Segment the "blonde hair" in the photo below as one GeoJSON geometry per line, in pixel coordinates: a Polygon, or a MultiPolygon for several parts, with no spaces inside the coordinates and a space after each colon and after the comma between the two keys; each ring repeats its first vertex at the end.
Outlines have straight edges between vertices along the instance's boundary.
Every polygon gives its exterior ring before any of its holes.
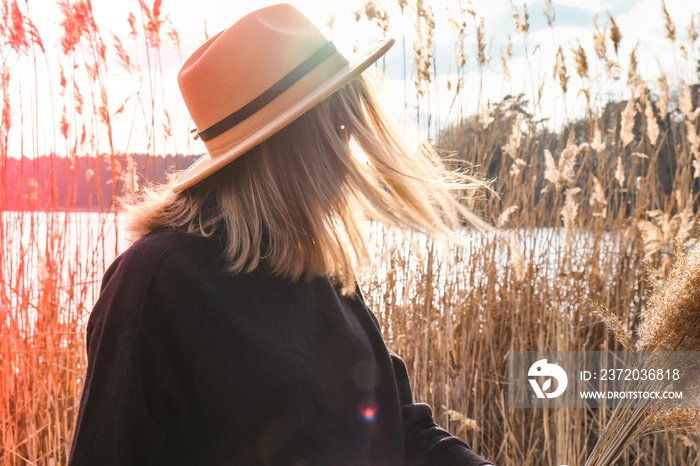
{"type": "Polygon", "coordinates": [[[377,102],[367,77],[362,74],[271,137],[211,176],[179,193],[169,185],[145,189],[138,198],[127,202],[125,206],[130,218],[130,228],[135,240],[162,227],[185,227],[188,232],[206,236],[223,227],[227,237],[226,253],[230,271],[236,273],[252,271],[263,261],[273,273],[293,280],[328,275],[340,281],[346,295],[355,290],[354,266],[366,260],[367,252],[362,226],[364,220],[376,220],[388,226],[422,232],[432,237],[449,235],[463,226],[465,219],[476,225],[480,220],[463,205],[458,197],[478,183],[463,173],[448,170],[435,150],[425,145],[413,152],[390,125],[377,102]]]}

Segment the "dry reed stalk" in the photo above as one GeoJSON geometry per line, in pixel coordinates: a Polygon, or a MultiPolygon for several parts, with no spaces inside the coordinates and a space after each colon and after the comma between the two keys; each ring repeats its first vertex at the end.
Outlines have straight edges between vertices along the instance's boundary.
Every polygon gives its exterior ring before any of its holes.
{"type": "Polygon", "coordinates": [[[363,12],[367,21],[376,26],[382,32],[382,37],[386,37],[390,23],[389,20],[388,11],[384,8],[375,0],[366,0],[359,10],[363,12]]]}
{"type": "Polygon", "coordinates": [[[670,90],[666,76],[662,74],[657,78],[657,82],[659,89],[659,98],[655,105],[656,105],[661,120],[665,119],[667,114],[668,102],[670,90]]]}
{"type": "Polygon", "coordinates": [[[555,161],[551,153],[548,149],[544,149],[545,165],[545,179],[550,182],[556,185],[558,190],[560,184],[560,174],[555,161]]]}
{"type": "Polygon", "coordinates": [[[453,37],[453,42],[455,46],[455,53],[457,68],[458,72],[462,70],[466,63],[467,57],[464,47],[464,42],[466,38],[467,30],[467,23],[465,19],[465,13],[469,13],[473,18],[476,14],[472,8],[463,6],[461,0],[458,0],[458,13],[451,15],[448,19],[453,37]]]}
{"type": "Polygon", "coordinates": [[[510,81],[510,75],[506,59],[506,58],[501,50],[500,56],[502,68],[503,76],[504,81],[510,81]]]}
{"type": "Polygon", "coordinates": [[[643,80],[639,74],[638,69],[638,61],[636,55],[638,46],[638,42],[630,53],[629,57],[628,74],[628,85],[632,90],[632,96],[639,95],[643,95],[643,88],[644,84],[643,80]]]}
{"type": "MultiPolygon", "coordinates": [[[[620,129],[620,138],[623,144],[624,148],[635,140],[633,131],[635,118],[637,113],[634,103],[634,99],[630,98],[627,102],[625,107],[621,114],[620,129]]],[[[618,168],[620,163],[620,159],[618,156],[618,168]]],[[[616,179],[621,180],[617,176],[616,172],[616,179]]],[[[620,184],[622,187],[622,180],[620,184]]]]}
{"type": "Polygon", "coordinates": [[[416,38],[413,45],[413,49],[415,57],[415,63],[416,77],[414,82],[418,97],[423,96],[427,90],[427,86],[432,80],[432,48],[435,25],[433,14],[430,6],[425,6],[422,0],[417,0],[416,5],[416,19],[414,27],[416,34],[416,38]]]}
{"type": "Polygon", "coordinates": [[[660,130],[650,101],[647,99],[645,103],[645,116],[646,120],[647,136],[651,145],[653,146],[657,143],[660,132],[660,130]]]}
{"type": "Polygon", "coordinates": [[[592,149],[600,153],[604,152],[606,148],[606,144],[603,137],[603,132],[602,127],[604,123],[601,118],[597,123],[594,124],[594,132],[593,139],[590,144],[592,149]]]}
{"type": "Polygon", "coordinates": [[[503,152],[508,155],[513,159],[513,163],[510,169],[510,175],[514,176],[519,174],[522,167],[526,165],[525,161],[519,158],[518,154],[520,149],[522,136],[522,125],[523,119],[522,114],[518,114],[515,119],[510,137],[508,139],[507,144],[502,147],[503,152]]]}
{"type": "MultiPolygon", "coordinates": [[[[663,351],[700,351],[700,247],[695,247],[677,262],[667,281],[656,289],[650,299],[641,324],[638,329],[639,336],[635,348],[648,358],[642,360],[642,365],[649,359],[654,360],[649,367],[662,368],[668,367],[668,358],[663,351]]],[[[615,408],[611,417],[586,463],[587,466],[606,465],[613,464],[635,440],[651,432],[667,430],[689,434],[700,434],[700,409],[695,408],[655,409],[650,407],[632,408],[627,403],[623,403],[615,408]]],[[[695,371],[685,371],[683,386],[690,393],[696,393],[700,386],[700,375],[695,371]]],[[[655,389],[662,389],[657,382],[655,389]]]]}
{"type": "Polygon", "coordinates": [[[505,51],[508,58],[511,58],[513,55],[513,46],[510,33],[509,35],[508,33],[505,51]]]}
{"type": "Polygon", "coordinates": [[[611,24],[610,30],[609,37],[613,45],[616,55],[618,54],[619,46],[622,36],[620,29],[614,19],[611,13],[607,10],[607,15],[609,20],[611,24]]]}
{"type": "Polygon", "coordinates": [[[599,60],[606,62],[607,60],[607,47],[606,43],[607,27],[602,29],[601,31],[597,23],[597,13],[593,20],[594,27],[593,34],[593,39],[594,49],[595,53],[599,60]]]}
{"type": "Polygon", "coordinates": [[[666,6],[665,1],[662,1],[662,8],[664,19],[664,25],[666,32],[666,36],[671,42],[675,42],[676,36],[676,31],[675,26],[671,18],[666,6]]]}
{"type": "MultiPolygon", "coordinates": [[[[563,184],[570,185],[574,182],[574,169],[580,148],[573,142],[573,138],[571,137],[567,143],[565,149],[561,152],[558,164],[559,181],[563,184]]],[[[573,133],[570,134],[573,136],[573,133]]]]}
{"type": "Polygon", "coordinates": [[[489,63],[491,59],[490,52],[490,46],[487,47],[485,36],[484,23],[484,18],[480,17],[476,25],[477,51],[477,64],[481,67],[489,63]]]}
{"type": "Polygon", "coordinates": [[[607,211],[606,207],[608,203],[605,193],[599,180],[597,177],[593,176],[593,191],[590,198],[590,203],[592,207],[597,211],[592,215],[605,219],[607,216],[607,211]]]}
{"type": "Polygon", "coordinates": [[[636,346],[639,351],[696,351],[700,346],[700,326],[693,324],[697,321],[700,314],[700,247],[695,247],[678,261],[667,281],[663,286],[656,290],[649,300],[649,305],[642,322],[638,329],[639,337],[636,346]]]}
{"type": "MultiPolygon", "coordinates": [[[[545,163],[545,167],[544,178],[555,185],[558,192],[562,186],[567,186],[572,184],[574,180],[574,169],[580,148],[574,143],[572,138],[569,138],[566,146],[560,155],[556,164],[550,150],[544,149],[545,163]]],[[[573,132],[570,134],[573,136],[573,132]]]]}
{"type": "Polygon", "coordinates": [[[575,224],[578,212],[579,205],[575,197],[582,189],[576,187],[567,189],[565,193],[565,200],[563,208],[561,210],[562,223],[566,231],[569,232],[573,230],[576,224],[575,224]]]}
{"type": "Polygon", "coordinates": [[[558,82],[563,94],[566,94],[567,89],[567,85],[569,77],[566,73],[566,67],[562,48],[560,45],[556,53],[555,62],[553,73],[554,78],[558,80],[558,82]]]}
{"type": "Polygon", "coordinates": [[[661,250],[664,243],[664,236],[662,230],[658,226],[651,222],[646,220],[637,220],[636,225],[641,233],[644,246],[645,255],[648,259],[661,250]]]}
{"type": "Polygon", "coordinates": [[[692,95],[691,91],[690,86],[684,83],[681,87],[680,92],[680,97],[678,106],[679,109],[686,118],[691,121],[695,119],[700,112],[695,111],[692,101],[692,95]]]}
{"type": "Polygon", "coordinates": [[[690,15],[690,19],[688,28],[687,33],[688,39],[691,49],[693,48],[694,44],[698,37],[698,33],[696,28],[695,25],[695,18],[696,14],[694,13],[690,15]]]}
{"type": "Polygon", "coordinates": [[[620,188],[624,188],[625,176],[624,165],[623,165],[621,157],[617,156],[617,164],[614,177],[616,181],[617,181],[620,188]]]}
{"type": "Polygon", "coordinates": [[[545,0],[545,6],[542,11],[542,12],[546,19],[546,21],[549,27],[552,27],[554,22],[556,18],[556,12],[552,0],[545,0]]]}
{"type": "Polygon", "coordinates": [[[526,4],[523,3],[522,14],[515,5],[511,1],[511,7],[512,13],[511,15],[513,19],[516,32],[524,37],[527,37],[529,29],[529,16],[527,12],[526,4]]]}
{"type": "Polygon", "coordinates": [[[572,47],[572,53],[573,51],[576,67],[576,71],[581,79],[588,77],[588,66],[587,57],[585,51],[582,46],[579,39],[577,43],[576,47],[572,47]]]}
{"type": "Polygon", "coordinates": [[[496,223],[496,228],[500,229],[506,226],[509,222],[512,215],[518,210],[518,206],[511,206],[507,208],[500,214],[496,223]]]}
{"type": "Polygon", "coordinates": [[[519,282],[523,282],[527,275],[526,261],[525,256],[519,245],[519,237],[516,231],[512,231],[511,234],[509,246],[510,254],[510,266],[514,272],[515,277],[519,282]]]}
{"type": "Polygon", "coordinates": [[[485,130],[486,129],[488,128],[491,123],[495,121],[495,117],[490,114],[488,105],[484,105],[482,108],[480,116],[481,128],[485,130]]]}

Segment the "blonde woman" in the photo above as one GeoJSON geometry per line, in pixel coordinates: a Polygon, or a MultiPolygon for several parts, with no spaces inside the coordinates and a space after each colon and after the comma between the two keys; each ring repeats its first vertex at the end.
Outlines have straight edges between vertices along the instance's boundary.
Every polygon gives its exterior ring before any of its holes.
{"type": "Polygon", "coordinates": [[[401,359],[385,347],[378,323],[356,288],[353,264],[360,264],[366,254],[361,222],[371,219],[432,235],[447,235],[471,216],[454,198],[470,180],[447,171],[431,151],[410,152],[385,119],[362,72],[389,49],[393,41],[382,41],[349,63],[301,13],[287,3],[255,11],[203,44],[185,63],[178,77],[183,98],[208,152],[173,183],[146,191],[143,198],[127,206],[136,242],[110,266],[88,325],[88,368],[70,460],[71,465],[145,464],[150,465],[402,465],[488,465],[463,442],[435,425],[429,406],[413,402],[408,375],[401,359]]]}

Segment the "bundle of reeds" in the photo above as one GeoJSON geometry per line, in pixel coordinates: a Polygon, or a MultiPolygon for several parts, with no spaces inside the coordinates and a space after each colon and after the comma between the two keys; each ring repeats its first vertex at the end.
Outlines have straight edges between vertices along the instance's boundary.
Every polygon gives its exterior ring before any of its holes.
{"type": "MultiPolygon", "coordinates": [[[[700,351],[700,246],[696,246],[679,260],[665,283],[657,287],[651,297],[638,330],[639,338],[636,343],[636,350],[640,356],[639,363],[642,367],[668,368],[675,359],[670,352],[685,351],[700,351]]],[[[604,466],[613,464],[636,440],[645,435],[656,432],[669,432],[696,435],[700,432],[700,408],[677,408],[663,409],[655,408],[650,400],[641,405],[632,406],[632,401],[620,404],[614,410],[587,461],[585,466],[604,466]]],[[[700,373],[695,370],[684,371],[682,385],[670,381],[654,384],[653,389],[681,388],[692,398],[700,387],[700,373]]],[[[652,382],[643,382],[636,389],[650,389],[652,382]]],[[[692,399],[685,402],[692,405],[692,399]]]]}

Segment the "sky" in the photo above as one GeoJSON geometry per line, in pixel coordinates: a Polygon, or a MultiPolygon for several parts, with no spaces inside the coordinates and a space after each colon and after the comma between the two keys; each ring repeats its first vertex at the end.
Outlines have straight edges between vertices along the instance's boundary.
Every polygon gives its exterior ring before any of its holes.
{"type": "MultiPolygon", "coordinates": [[[[448,20],[459,16],[459,0],[437,1],[423,0],[423,4],[432,8],[436,25],[432,48],[436,73],[428,96],[417,102],[412,84],[414,78],[412,49],[414,40],[415,0],[410,0],[402,13],[396,0],[376,2],[388,12],[390,26],[387,35],[398,40],[380,64],[384,70],[384,93],[397,120],[404,113],[422,137],[435,138],[438,130],[461,115],[474,113],[510,94],[524,93],[531,97],[543,82],[540,115],[556,128],[582,112],[586,101],[578,92],[581,85],[588,86],[600,102],[630,97],[625,81],[629,53],[636,46],[640,72],[653,90],[659,73],[668,74],[672,86],[680,81],[693,82],[697,79],[695,68],[700,40],[688,45],[688,27],[693,13],[696,31],[700,32],[700,1],[666,0],[667,9],[676,27],[676,42],[666,39],[661,0],[554,0],[555,21],[550,29],[543,12],[544,0],[525,1],[530,23],[527,38],[515,32],[511,2],[488,0],[461,1],[462,6],[475,12],[474,18],[466,12],[464,84],[457,98],[453,95],[456,81],[455,36],[448,20]],[[621,81],[606,79],[602,64],[593,58],[593,21],[595,16],[601,29],[609,25],[607,11],[612,15],[623,33],[618,55],[621,66],[621,81]],[[557,46],[564,50],[570,88],[564,96],[551,75],[557,46]],[[485,39],[490,45],[491,62],[480,68],[476,62],[476,25],[483,16],[485,39]],[[588,55],[590,80],[586,82],[577,77],[571,50],[579,41],[588,55]],[[511,40],[513,54],[507,60],[510,79],[505,79],[500,57],[511,40]],[[683,43],[690,54],[686,60],[680,51],[683,43]],[[416,124],[417,106],[422,120],[416,124]]],[[[142,35],[130,40],[127,16],[131,13],[141,20],[138,0],[118,1],[93,0],[94,17],[107,46],[108,69],[104,78],[114,133],[112,147],[116,152],[201,153],[205,148],[188,134],[192,126],[176,85],[176,76],[182,62],[209,36],[228,26],[250,11],[274,2],[257,0],[224,2],[219,0],[175,1],[163,0],[162,10],[169,23],[164,27],[177,29],[181,49],[175,50],[166,36],[158,57],[146,49],[142,35]],[[133,61],[141,66],[142,73],[126,73],[118,63],[112,35],[119,37],[133,61]],[[147,74],[148,60],[152,69],[159,63],[159,72],[147,74]],[[170,128],[172,136],[162,136],[164,124],[170,128]],[[155,135],[148,128],[156,127],[155,135]]],[[[12,125],[9,139],[11,156],[71,152],[80,131],[75,130],[66,142],[56,130],[63,106],[75,105],[74,92],[59,93],[59,63],[68,74],[72,65],[60,52],[60,10],[53,0],[30,0],[18,3],[37,28],[47,52],[34,69],[33,58],[19,58],[11,70],[12,125]]],[[[352,56],[354,46],[361,48],[381,37],[380,30],[363,19],[357,24],[353,12],[361,8],[365,0],[295,0],[291,2],[317,24],[346,56],[352,56]],[[336,17],[332,30],[327,25],[330,17],[336,17]]],[[[97,128],[96,142],[81,151],[111,151],[104,131],[88,121],[97,128]]],[[[68,120],[77,128],[92,117],[75,115],[68,120]]],[[[74,67],[77,83],[87,82],[79,65],[74,67]]],[[[88,84],[77,84],[86,97],[92,90],[88,84]]],[[[608,44],[608,57],[616,57],[608,44]]],[[[517,3],[517,10],[522,14],[523,3],[517,3]]]]}

